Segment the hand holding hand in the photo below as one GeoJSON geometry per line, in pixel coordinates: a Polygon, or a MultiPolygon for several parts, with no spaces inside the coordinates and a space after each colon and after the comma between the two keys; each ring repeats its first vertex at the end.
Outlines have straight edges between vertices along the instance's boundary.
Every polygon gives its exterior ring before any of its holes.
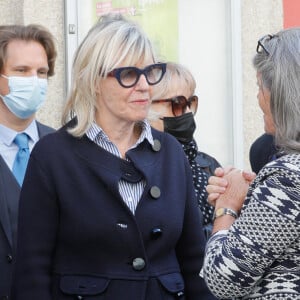
{"type": "MultiPolygon", "coordinates": [[[[217,200],[220,196],[222,194],[225,192],[228,184],[228,180],[227,180],[225,175],[227,174],[234,169],[232,166],[229,166],[225,168],[217,168],[215,171],[215,176],[211,176],[208,181],[208,185],[207,185],[206,189],[208,193],[208,201],[211,205],[215,206],[215,204],[217,200]]],[[[249,184],[253,181],[256,176],[257,175],[253,172],[249,171],[242,171],[242,175],[244,178],[248,183],[249,184]]]]}
{"type": "Polygon", "coordinates": [[[237,212],[240,211],[245,199],[249,186],[250,182],[248,179],[251,177],[248,177],[249,173],[242,174],[244,173],[241,170],[237,169],[232,169],[231,171],[224,175],[224,179],[226,179],[228,183],[226,189],[218,198],[215,203],[216,209],[220,207],[230,208],[237,212]],[[247,179],[245,179],[244,175],[248,175],[246,177],[247,179]]]}

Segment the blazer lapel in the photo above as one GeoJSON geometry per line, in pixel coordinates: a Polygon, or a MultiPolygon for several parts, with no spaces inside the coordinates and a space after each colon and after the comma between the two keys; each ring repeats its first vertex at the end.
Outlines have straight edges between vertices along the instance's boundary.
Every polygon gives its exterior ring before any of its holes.
{"type": "Polygon", "coordinates": [[[52,133],[56,131],[52,128],[42,124],[40,122],[36,122],[37,124],[38,133],[40,138],[50,133],[52,133]]]}
{"type": "Polygon", "coordinates": [[[0,223],[7,238],[10,244],[13,245],[13,233],[11,223],[9,217],[8,204],[12,206],[17,210],[18,201],[20,192],[20,188],[8,167],[2,157],[0,155],[0,223]]]}

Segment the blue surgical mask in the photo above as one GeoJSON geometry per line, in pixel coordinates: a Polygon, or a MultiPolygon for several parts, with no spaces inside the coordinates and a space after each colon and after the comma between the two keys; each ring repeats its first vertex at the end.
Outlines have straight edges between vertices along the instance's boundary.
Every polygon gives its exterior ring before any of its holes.
{"type": "Polygon", "coordinates": [[[5,75],[0,75],[1,76],[8,79],[8,85],[10,93],[4,96],[0,95],[8,109],[17,117],[23,119],[27,119],[38,110],[45,100],[46,96],[47,88],[47,79],[43,78],[39,78],[36,76],[29,77],[15,76],[6,77],[5,75]]]}

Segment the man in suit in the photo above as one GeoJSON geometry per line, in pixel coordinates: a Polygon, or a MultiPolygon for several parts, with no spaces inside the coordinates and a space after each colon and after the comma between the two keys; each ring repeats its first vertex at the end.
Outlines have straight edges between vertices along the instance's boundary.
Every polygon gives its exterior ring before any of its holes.
{"type": "Polygon", "coordinates": [[[29,154],[36,142],[43,136],[55,130],[42,124],[35,120],[35,113],[41,106],[46,96],[48,78],[54,74],[54,67],[56,56],[56,51],[53,37],[50,32],[41,26],[33,25],[23,26],[16,25],[0,26],[0,300],[10,299],[10,295],[17,237],[17,220],[19,196],[24,174],[27,164],[29,154]],[[19,145],[17,136],[25,137],[25,147],[19,145]],[[16,159],[20,153],[20,158],[16,159]]]}

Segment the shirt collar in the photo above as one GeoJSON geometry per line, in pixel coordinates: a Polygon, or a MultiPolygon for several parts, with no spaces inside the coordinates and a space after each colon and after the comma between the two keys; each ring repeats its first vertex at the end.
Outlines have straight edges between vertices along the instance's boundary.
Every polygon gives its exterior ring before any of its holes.
{"type": "MultiPolygon", "coordinates": [[[[152,145],[154,144],[151,130],[151,126],[147,120],[144,120],[140,122],[141,128],[142,126],[142,131],[140,136],[136,143],[133,147],[135,147],[146,139],[152,145]]],[[[107,141],[110,141],[108,137],[101,127],[99,126],[94,122],[93,122],[91,126],[87,131],[86,134],[90,140],[95,141],[99,136],[107,141]]]]}
{"type": "MultiPolygon", "coordinates": [[[[17,134],[22,132],[19,132],[18,132],[12,129],[1,124],[0,125],[0,141],[7,146],[10,146],[13,142],[17,134]]],[[[34,119],[30,124],[23,132],[27,134],[31,140],[35,143],[38,141],[39,137],[36,121],[34,119]]]]}
{"type": "Polygon", "coordinates": [[[145,120],[141,122],[142,130],[142,132],[139,139],[138,140],[136,144],[137,145],[143,142],[146,139],[153,147],[154,143],[151,128],[151,127],[148,121],[146,120],[145,120]]]}

